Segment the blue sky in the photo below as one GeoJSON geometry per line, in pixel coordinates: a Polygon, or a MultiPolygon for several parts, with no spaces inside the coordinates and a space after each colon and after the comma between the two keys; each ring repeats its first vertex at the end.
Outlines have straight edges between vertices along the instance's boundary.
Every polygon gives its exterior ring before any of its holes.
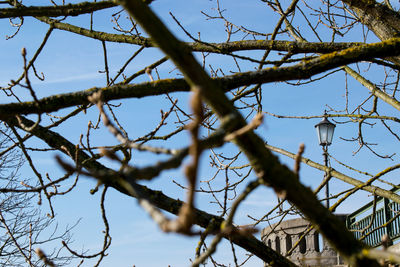
{"type": "MultiPolygon", "coordinates": [[[[189,258],[193,259],[198,238],[162,233],[138,205],[135,199],[129,198],[111,189],[107,196],[106,209],[111,226],[112,246],[102,266],[189,266],[189,258]]],[[[32,78],[32,83],[39,97],[105,85],[105,75],[98,72],[103,69],[102,43],[57,30],[51,37],[36,65],[38,71],[45,73],[46,81],[41,82],[32,78]]],[[[326,104],[340,110],[344,107],[345,81],[343,73],[339,72],[323,80],[299,87],[295,87],[279,83],[268,84],[263,87],[263,103],[265,110],[281,115],[322,115],[326,104]]],[[[60,228],[80,220],[75,230],[73,247],[78,250],[82,248],[96,252],[102,244],[102,223],[99,211],[99,193],[93,196],[87,192],[96,185],[92,178],[82,177],[77,188],[67,196],[55,199],[54,203],[60,228]]],[[[187,39],[168,14],[170,10],[194,36],[200,31],[204,41],[224,41],[223,23],[206,21],[199,11],[203,10],[212,13],[209,9],[215,7],[215,2],[202,0],[186,1],[155,0],[152,7],[181,39],[187,39]]],[[[304,156],[322,164],[322,150],[318,144],[314,126],[321,119],[303,120],[286,120],[266,116],[264,125],[257,131],[269,144],[279,146],[295,154],[301,142],[307,146],[304,156]]],[[[6,19],[0,20],[0,28],[4,29],[0,38],[0,85],[5,86],[10,80],[18,77],[22,70],[21,48],[25,46],[30,57],[40,43],[49,26],[27,17],[20,33],[11,40],[5,40],[5,35],[13,33],[6,19]]],[[[112,102],[123,104],[118,113],[131,137],[140,136],[155,127],[159,121],[159,109],[168,109],[168,102],[162,96],[154,99],[139,99],[112,102]]],[[[337,125],[333,144],[328,150],[339,160],[374,174],[394,163],[388,160],[379,160],[364,149],[354,157],[357,145],[342,140],[338,137],[350,138],[356,134],[356,126],[348,124],[337,125]]],[[[277,17],[259,1],[220,1],[229,18],[257,31],[272,31],[277,17]]],[[[259,216],[275,205],[276,198],[271,189],[260,188],[243,203],[234,221],[239,224],[251,222],[246,215],[259,216]]],[[[186,195],[170,180],[174,179],[184,183],[182,169],[165,172],[153,182],[145,183],[152,188],[161,189],[172,197],[184,199],[186,195]]],[[[62,125],[58,130],[74,142],[78,142],[80,134],[85,132],[89,120],[96,121],[98,111],[92,108],[88,113],[62,125]]],[[[139,48],[128,45],[107,44],[111,72],[115,74],[128,56],[139,48]]],[[[399,149],[380,127],[370,128],[367,133],[369,140],[380,143],[378,150],[389,154],[399,149]]],[[[48,172],[55,177],[61,173],[53,158],[57,153],[50,152],[45,154],[33,153],[35,163],[42,172],[48,172]]],[[[141,55],[128,68],[128,72],[134,72],[163,56],[156,48],[141,55]]],[[[324,174],[303,165],[300,177],[304,184],[314,187],[322,180],[324,174]]],[[[338,209],[339,214],[352,211],[368,201],[367,194],[360,194],[346,202],[338,209]]],[[[355,81],[347,78],[352,106],[367,94],[367,90],[355,81]]],[[[112,25],[109,16],[115,9],[94,15],[95,30],[109,30],[112,25]]],[[[103,130],[93,135],[93,144],[117,144],[115,137],[103,130]]],[[[154,163],[154,158],[147,153],[134,152],[135,164],[142,166],[154,163]]],[[[210,57],[209,63],[219,63],[224,70],[233,69],[234,62],[228,57],[210,57]]],[[[232,262],[227,242],[223,242],[214,257],[232,262]]],[[[183,135],[163,145],[182,147],[189,142],[189,136],[183,135]]],[[[212,213],[216,207],[205,197],[199,197],[197,205],[212,213]]],[[[168,63],[158,68],[161,78],[167,78],[173,67],[168,63]]],[[[200,177],[209,177],[208,159],[204,155],[200,177]]],[[[89,16],[73,18],[68,22],[88,26],[89,16]]],[[[331,193],[338,192],[347,186],[340,181],[330,185],[331,193]]],[[[26,165],[21,171],[21,177],[34,178],[26,165]]],[[[397,115],[394,109],[381,105],[386,115],[397,115]]],[[[262,266],[261,261],[252,258],[246,266],[262,266]]],[[[185,94],[180,94],[180,105],[188,110],[185,94]]],[[[350,35],[352,41],[361,41],[360,32],[355,32],[350,35]]],[[[18,94],[28,101],[30,96],[23,87],[18,94]]],[[[282,162],[292,167],[292,160],[281,157],[282,162]]],[[[332,160],[332,166],[339,170],[346,170],[332,160]]],[[[0,103],[5,103],[10,100],[1,94],[0,103]]],[[[148,81],[148,76],[143,76],[135,82],[148,81]]],[[[233,146],[226,146],[227,153],[233,153],[233,146]]],[[[361,179],[360,175],[346,171],[349,175],[361,179]]],[[[41,144],[34,140],[29,143],[35,147],[41,144]]],[[[224,181],[220,179],[215,185],[223,185],[224,181]]],[[[83,266],[90,266],[94,262],[88,261],[83,266]]],[[[242,66],[250,70],[255,66],[242,66]]],[[[68,113],[64,109],[60,114],[68,113]]]]}

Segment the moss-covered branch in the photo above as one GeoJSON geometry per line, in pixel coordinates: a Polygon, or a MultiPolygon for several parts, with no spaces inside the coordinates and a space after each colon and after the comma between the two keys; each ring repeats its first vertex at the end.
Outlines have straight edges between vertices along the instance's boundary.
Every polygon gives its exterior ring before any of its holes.
{"type": "MultiPolygon", "coordinates": [[[[218,84],[218,90],[222,89],[228,91],[241,86],[300,79],[307,79],[315,75],[340,66],[377,57],[382,57],[399,54],[400,48],[400,38],[395,38],[382,42],[358,46],[340,51],[323,55],[314,59],[302,62],[292,66],[276,68],[276,67],[250,72],[245,72],[220,78],[213,79],[213,83],[218,84]]],[[[104,101],[128,98],[139,98],[149,96],[161,95],[167,93],[189,91],[189,84],[183,79],[167,79],[158,81],[129,85],[118,85],[102,88],[96,87],[86,90],[78,92],[56,95],[41,99],[38,104],[34,102],[13,103],[0,105],[0,118],[4,118],[11,115],[22,114],[42,113],[56,111],[68,107],[79,105],[85,105],[89,104],[87,97],[97,91],[101,89],[104,101]]]]}
{"type": "MultiPolygon", "coordinates": [[[[208,52],[226,54],[238,51],[259,50],[263,50],[286,51],[294,54],[301,53],[326,53],[341,50],[360,45],[363,43],[355,42],[338,42],[334,43],[328,42],[299,42],[276,40],[243,40],[241,41],[236,41],[220,43],[190,42],[185,44],[194,51],[201,52],[208,52]]],[[[148,47],[155,47],[156,45],[150,38],[134,35],[116,34],[90,30],[85,28],[62,22],[59,22],[50,18],[40,17],[39,20],[53,26],[57,29],[70,32],[98,40],[102,41],[133,44],[148,47]]]]}

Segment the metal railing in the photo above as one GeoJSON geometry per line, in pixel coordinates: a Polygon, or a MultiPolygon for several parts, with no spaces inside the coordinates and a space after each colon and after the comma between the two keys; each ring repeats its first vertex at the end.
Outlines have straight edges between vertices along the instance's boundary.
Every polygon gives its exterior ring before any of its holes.
{"type": "MultiPolygon", "coordinates": [[[[370,202],[351,214],[347,216],[347,228],[354,233],[355,236],[371,247],[381,246],[382,238],[386,233],[393,242],[400,238],[400,204],[391,201],[382,197],[376,197],[375,200],[370,202]]],[[[400,189],[397,188],[390,190],[395,193],[399,193],[400,189]]]]}

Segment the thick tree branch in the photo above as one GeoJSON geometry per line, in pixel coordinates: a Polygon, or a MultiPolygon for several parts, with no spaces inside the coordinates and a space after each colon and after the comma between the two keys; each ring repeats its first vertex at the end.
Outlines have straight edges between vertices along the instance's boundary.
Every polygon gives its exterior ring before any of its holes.
{"type": "MultiPolygon", "coordinates": [[[[398,37],[400,33],[400,14],[397,12],[391,9],[386,5],[379,3],[374,0],[341,0],[346,4],[357,14],[358,19],[372,31],[374,32],[379,39],[383,40],[387,40],[394,37],[398,37]]],[[[398,57],[394,57],[389,60],[398,65],[400,64],[400,60],[398,57]]]]}
{"type": "Polygon", "coordinates": [[[387,6],[383,4],[379,3],[374,0],[342,0],[342,2],[346,3],[357,15],[361,22],[365,25],[372,31],[382,40],[386,40],[400,35],[400,14],[387,6]]]}
{"type": "MultiPolygon", "coordinates": [[[[242,86],[261,83],[266,83],[300,79],[307,79],[315,75],[331,69],[352,63],[370,59],[377,57],[382,57],[399,54],[400,48],[400,38],[394,38],[383,42],[363,45],[323,55],[314,59],[302,62],[293,66],[276,68],[276,67],[250,72],[245,72],[214,79],[213,80],[218,86],[226,91],[242,86]]],[[[52,96],[41,99],[37,102],[33,102],[13,103],[0,105],[0,118],[4,118],[16,114],[38,114],[55,111],[72,106],[89,104],[88,97],[97,91],[101,90],[104,101],[107,101],[126,98],[139,98],[147,96],[152,96],[175,92],[189,91],[190,87],[184,79],[168,79],[132,85],[118,85],[100,88],[96,87],[83,91],[52,96]]]]}
{"type": "MultiPolygon", "coordinates": [[[[122,177],[118,177],[116,172],[106,167],[97,161],[89,157],[86,153],[81,150],[77,151],[77,147],[59,134],[38,125],[30,133],[42,140],[50,146],[69,156],[77,154],[77,162],[88,171],[109,173],[114,175],[108,177],[104,176],[102,182],[125,194],[130,195],[129,190],[126,189],[126,184],[132,186],[137,194],[132,196],[136,198],[139,197],[147,199],[154,205],[159,208],[176,215],[178,214],[183,202],[169,197],[165,195],[160,191],[155,191],[139,184],[135,183],[133,179],[127,180],[122,177]]],[[[294,264],[252,236],[233,235],[229,237],[232,242],[243,248],[266,262],[274,262],[275,266],[295,266],[294,264]]],[[[213,231],[219,231],[223,220],[218,216],[212,215],[201,210],[195,209],[195,214],[194,223],[206,229],[211,223],[213,231]]],[[[33,125],[33,122],[25,118],[21,117],[22,122],[29,127],[33,125]]],[[[17,127],[19,122],[15,119],[9,119],[8,123],[17,127]]],[[[75,160],[74,156],[71,158],[75,160]]]]}
{"type": "MultiPolygon", "coordinates": [[[[235,138],[235,142],[247,157],[257,175],[264,180],[265,184],[273,187],[278,194],[285,195],[287,199],[298,207],[329,241],[353,266],[364,266],[368,264],[372,266],[378,266],[378,262],[358,257],[364,246],[346,229],[345,225],[319,202],[310,189],[300,184],[296,174],[280,163],[278,159],[265,147],[263,142],[252,130],[235,138]]],[[[219,117],[233,116],[237,120],[236,124],[226,128],[227,133],[245,127],[246,122],[215,82],[211,80],[194,58],[187,47],[176,39],[147,6],[138,0],[124,1],[119,1],[125,8],[152,37],[163,51],[183,73],[189,84],[201,88],[201,95],[219,117]]],[[[344,54],[337,56],[345,61],[344,54]]],[[[335,56],[329,59],[337,62],[335,56]]]]}
{"type": "Polygon", "coordinates": [[[68,16],[76,16],[89,13],[108,8],[114,7],[117,5],[111,1],[101,1],[99,2],[84,2],[76,4],[72,4],[56,6],[37,6],[8,8],[4,8],[0,9],[0,18],[24,17],[27,16],[45,16],[49,17],[68,16]]]}

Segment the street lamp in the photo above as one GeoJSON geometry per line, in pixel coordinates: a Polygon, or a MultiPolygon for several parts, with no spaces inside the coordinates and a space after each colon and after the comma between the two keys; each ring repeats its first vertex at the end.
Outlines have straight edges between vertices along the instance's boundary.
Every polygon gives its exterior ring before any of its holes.
{"type": "MultiPolygon", "coordinates": [[[[324,162],[326,167],[328,167],[328,146],[331,145],[334,132],[336,125],[332,123],[327,119],[327,115],[325,111],[324,117],[321,122],[315,125],[315,127],[317,131],[319,142],[323,149],[324,162]]],[[[326,207],[329,208],[329,189],[328,180],[326,183],[326,207]]],[[[327,179],[328,179],[327,175],[329,174],[325,173],[326,180],[327,179]]]]}

